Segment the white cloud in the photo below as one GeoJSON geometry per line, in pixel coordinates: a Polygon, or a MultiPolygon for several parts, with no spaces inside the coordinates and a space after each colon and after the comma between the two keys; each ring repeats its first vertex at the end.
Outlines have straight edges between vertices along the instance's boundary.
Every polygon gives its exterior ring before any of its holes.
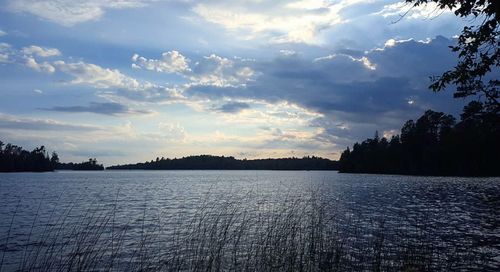
{"type": "Polygon", "coordinates": [[[396,45],[397,41],[394,39],[390,39],[386,41],[384,45],[384,47],[391,47],[396,45]]]}
{"type": "Polygon", "coordinates": [[[35,89],[32,91],[39,94],[43,94],[43,91],[39,89],[35,89]]]}
{"type": "Polygon", "coordinates": [[[49,48],[33,45],[31,46],[22,48],[21,52],[28,55],[36,55],[40,57],[44,57],[59,56],[61,55],[61,53],[58,49],[54,48],[49,48]]]}
{"type": "Polygon", "coordinates": [[[317,37],[320,31],[341,23],[345,20],[340,16],[339,11],[348,6],[360,1],[347,1],[345,0],[333,3],[326,1],[319,0],[317,1],[292,1],[287,3],[279,2],[257,2],[247,1],[243,2],[205,3],[194,6],[193,11],[198,15],[207,21],[213,23],[220,25],[233,33],[240,36],[245,39],[251,39],[260,36],[267,36],[272,43],[302,43],[315,44],[320,42],[317,37]]]}
{"type": "Polygon", "coordinates": [[[103,68],[97,65],[83,62],[69,63],[62,61],[55,61],[53,65],[61,71],[74,77],[74,79],[70,82],[73,84],[88,84],[96,88],[100,88],[105,89],[114,87],[132,89],[137,89],[141,87],[140,83],[135,79],[129,77],[121,73],[119,70],[115,69],[103,68]]]}
{"type": "Polygon", "coordinates": [[[55,70],[54,66],[47,62],[42,62],[40,63],[36,61],[33,57],[25,57],[25,65],[30,68],[39,72],[53,73],[55,70]]]}
{"type": "Polygon", "coordinates": [[[100,96],[108,99],[114,102],[127,102],[123,100],[142,101],[148,101],[160,103],[168,101],[179,101],[185,99],[180,93],[179,88],[171,88],[155,84],[145,81],[141,82],[134,78],[123,74],[117,69],[104,68],[98,65],[81,61],[77,62],[66,62],[62,60],[58,60],[51,62],[44,61],[44,62],[37,61],[32,55],[26,55],[22,52],[46,56],[52,55],[60,51],[56,49],[38,50],[42,47],[34,46],[20,50],[14,49],[8,44],[4,43],[0,43],[0,62],[22,65],[39,72],[52,73],[57,71],[72,77],[69,81],[70,84],[84,84],[99,89],[103,89],[99,93],[100,96]]]}
{"type": "Polygon", "coordinates": [[[136,69],[144,69],[158,72],[173,73],[179,74],[190,80],[190,84],[194,84],[220,86],[233,86],[243,84],[253,78],[255,72],[249,67],[244,65],[244,60],[236,58],[234,60],[218,56],[214,54],[204,57],[197,61],[190,67],[191,60],[187,58],[177,51],[170,51],[162,53],[162,59],[148,59],[135,54],[132,57],[132,67],[136,69]]]}
{"type": "Polygon", "coordinates": [[[190,80],[195,84],[218,86],[234,86],[243,84],[248,81],[251,80],[255,73],[250,67],[245,66],[239,62],[237,63],[232,60],[212,54],[212,55],[203,57],[203,59],[195,63],[192,73],[187,74],[190,80]]]}
{"type": "Polygon", "coordinates": [[[56,56],[60,56],[60,51],[55,48],[46,48],[34,45],[29,47],[25,47],[20,50],[6,43],[0,43],[0,63],[11,63],[25,66],[36,71],[41,72],[51,73],[55,72],[55,67],[50,63],[45,61],[41,62],[37,61],[34,56],[45,57],[56,56]]]}
{"type": "Polygon", "coordinates": [[[189,59],[188,59],[177,51],[174,50],[162,53],[162,59],[147,59],[138,55],[139,54],[134,54],[132,58],[133,64],[133,68],[142,68],[159,72],[174,73],[184,73],[190,71],[189,64],[189,59]]]}
{"type": "Polygon", "coordinates": [[[4,31],[0,29],[0,37],[3,36],[7,35],[8,34],[4,31]]]}
{"type": "Polygon", "coordinates": [[[88,21],[97,20],[104,14],[106,9],[116,9],[140,7],[147,5],[148,0],[92,0],[88,1],[70,0],[10,0],[7,5],[7,9],[13,12],[23,12],[32,14],[44,19],[66,26],[72,26],[76,24],[88,21]]]}
{"type": "Polygon", "coordinates": [[[279,51],[281,55],[282,54],[284,56],[293,56],[297,54],[294,50],[284,49],[279,51]]]}
{"type": "Polygon", "coordinates": [[[6,63],[11,62],[10,57],[12,55],[13,51],[10,45],[6,43],[0,43],[0,63],[6,63]]]}
{"type": "Polygon", "coordinates": [[[356,59],[356,61],[358,61],[362,62],[365,67],[370,70],[376,70],[376,65],[371,62],[367,57],[363,57],[359,59],[356,59]]]}

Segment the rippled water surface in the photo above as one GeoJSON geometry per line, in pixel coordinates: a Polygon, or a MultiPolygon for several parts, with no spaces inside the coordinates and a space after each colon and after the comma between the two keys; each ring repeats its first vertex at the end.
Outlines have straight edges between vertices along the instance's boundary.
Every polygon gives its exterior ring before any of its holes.
{"type": "Polygon", "coordinates": [[[335,267],[356,270],[372,270],[376,267],[386,270],[398,270],[415,267],[419,270],[472,270],[499,271],[500,257],[500,178],[415,177],[403,176],[346,174],[324,171],[120,171],[80,172],[62,171],[51,173],[18,173],[0,174],[0,253],[2,269],[8,271],[49,268],[53,270],[70,268],[76,270],[84,261],[82,256],[94,257],[93,266],[83,266],[83,270],[148,270],[140,265],[147,260],[152,270],[204,270],[208,267],[214,270],[284,270],[301,268],[305,270],[331,270],[335,267]]]}

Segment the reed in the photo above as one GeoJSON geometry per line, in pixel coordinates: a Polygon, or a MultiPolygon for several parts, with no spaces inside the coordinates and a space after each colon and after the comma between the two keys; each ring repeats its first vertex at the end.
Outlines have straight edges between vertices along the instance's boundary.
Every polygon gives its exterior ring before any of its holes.
{"type": "MultiPolygon", "coordinates": [[[[249,206],[246,200],[256,197],[252,192],[239,199],[226,197],[223,201],[216,196],[205,199],[202,204],[191,212],[180,210],[175,214],[159,210],[149,210],[145,202],[135,217],[123,216],[117,197],[111,205],[93,202],[83,214],[74,214],[74,205],[80,204],[78,199],[63,212],[52,212],[48,222],[39,223],[37,211],[27,234],[28,239],[19,252],[17,263],[11,261],[9,267],[3,263],[7,245],[2,245],[3,252],[0,268],[6,271],[167,271],[438,271],[488,269],[495,264],[491,263],[492,252],[478,252],[469,248],[454,248],[449,241],[440,240],[434,235],[433,230],[424,224],[416,225],[404,220],[390,222],[384,217],[367,220],[346,214],[317,190],[286,197],[277,202],[264,198],[249,206]],[[43,233],[32,235],[41,229],[43,233]]],[[[8,242],[15,219],[16,209],[4,243],[8,242]]]]}

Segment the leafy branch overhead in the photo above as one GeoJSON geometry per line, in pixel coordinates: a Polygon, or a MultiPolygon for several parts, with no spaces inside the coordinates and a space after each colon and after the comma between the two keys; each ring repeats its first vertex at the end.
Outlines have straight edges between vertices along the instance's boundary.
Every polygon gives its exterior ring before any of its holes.
{"type": "Polygon", "coordinates": [[[456,86],[454,97],[460,97],[477,96],[484,101],[488,111],[495,114],[500,112],[500,104],[499,100],[500,96],[498,74],[498,68],[500,65],[499,37],[500,33],[499,29],[500,15],[500,1],[496,0],[406,0],[406,2],[411,4],[415,7],[432,2],[436,3],[440,9],[448,9],[453,11],[456,16],[464,18],[467,17],[472,17],[474,24],[464,27],[461,34],[458,38],[457,45],[451,47],[452,51],[457,52],[459,60],[456,66],[451,70],[444,72],[441,76],[432,78],[433,82],[430,87],[434,91],[438,92],[444,90],[447,86],[452,85],[456,86]]]}

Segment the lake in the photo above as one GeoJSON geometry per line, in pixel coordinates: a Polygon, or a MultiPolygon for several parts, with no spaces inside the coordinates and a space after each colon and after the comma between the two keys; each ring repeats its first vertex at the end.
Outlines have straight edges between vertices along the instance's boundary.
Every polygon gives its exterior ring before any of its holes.
{"type": "Polygon", "coordinates": [[[58,270],[155,271],[175,270],[186,271],[210,270],[283,271],[297,270],[314,271],[354,270],[359,271],[432,271],[467,270],[499,271],[500,261],[500,178],[423,177],[388,175],[342,174],[331,171],[104,171],[96,172],[60,171],[45,173],[0,173],[0,254],[2,271],[58,270]]]}

